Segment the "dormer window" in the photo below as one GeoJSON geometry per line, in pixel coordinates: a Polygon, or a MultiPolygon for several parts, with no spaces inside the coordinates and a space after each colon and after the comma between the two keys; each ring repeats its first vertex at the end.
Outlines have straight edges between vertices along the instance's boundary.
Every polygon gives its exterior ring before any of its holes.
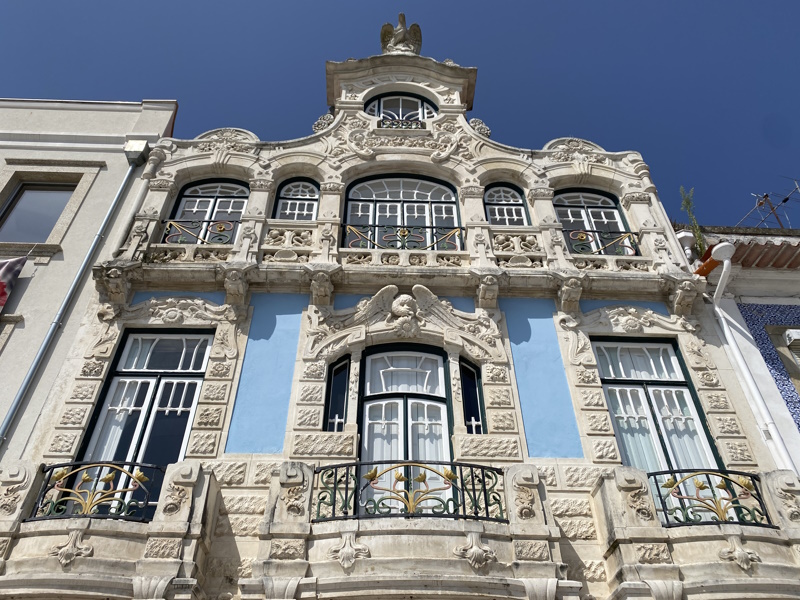
{"type": "Polygon", "coordinates": [[[395,94],[376,97],[366,103],[365,111],[368,115],[380,117],[379,127],[394,129],[421,129],[425,128],[424,120],[435,117],[438,113],[437,108],[425,99],[411,95],[401,95],[395,94]]]}

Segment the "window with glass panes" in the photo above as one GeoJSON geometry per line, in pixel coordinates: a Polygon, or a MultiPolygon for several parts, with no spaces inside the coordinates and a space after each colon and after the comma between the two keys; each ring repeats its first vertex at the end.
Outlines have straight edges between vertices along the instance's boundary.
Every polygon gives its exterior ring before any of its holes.
{"type": "Polygon", "coordinates": [[[6,204],[0,206],[0,242],[46,242],[51,232],[59,219],[76,187],[50,184],[31,184],[26,183],[19,187],[6,204]]]}
{"type": "Polygon", "coordinates": [[[487,221],[492,225],[519,226],[524,226],[528,224],[527,213],[522,193],[515,188],[504,185],[496,185],[487,188],[484,194],[484,204],[487,221]]]}
{"type": "Polygon", "coordinates": [[[615,199],[596,193],[565,190],[557,194],[553,201],[559,221],[563,226],[563,233],[566,239],[571,253],[578,254],[633,255],[638,253],[636,236],[628,231],[615,199]]]}
{"type": "Polygon", "coordinates": [[[246,207],[249,196],[249,188],[242,183],[226,181],[196,183],[186,187],[180,194],[173,217],[165,224],[164,243],[199,244],[233,244],[236,239],[242,215],[246,207]]]}
{"type": "Polygon", "coordinates": [[[451,250],[460,250],[463,246],[456,195],[449,186],[433,181],[407,177],[392,177],[364,181],[351,187],[347,195],[343,247],[368,249],[377,248],[451,250]]]}
{"type": "Polygon", "coordinates": [[[672,469],[699,469],[716,467],[717,463],[700,413],[675,350],[671,343],[637,343],[610,341],[592,341],[594,350],[623,463],[650,472],[672,469]]]}
{"type": "MultiPolygon", "coordinates": [[[[211,333],[164,334],[156,333],[130,333],[127,338],[102,401],[95,415],[93,430],[83,454],[83,461],[141,463],[163,466],[183,460],[193,417],[207,364],[213,337],[211,333]]],[[[152,498],[158,499],[159,480],[149,484],[152,498]]]]}
{"type": "Polygon", "coordinates": [[[281,185],[277,195],[274,216],[278,219],[301,221],[308,221],[316,219],[319,200],[319,186],[311,180],[292,180],[281,185]]]}
{"type": "Polygon", "coordinates": [[[365,112],[369,115],[378,117],[386,121],[411,121],[420,122],[436,116],[438,111],[435,106],[424,99],[408,95],[387,95],[368,101],[365,106],[365,112]]]}

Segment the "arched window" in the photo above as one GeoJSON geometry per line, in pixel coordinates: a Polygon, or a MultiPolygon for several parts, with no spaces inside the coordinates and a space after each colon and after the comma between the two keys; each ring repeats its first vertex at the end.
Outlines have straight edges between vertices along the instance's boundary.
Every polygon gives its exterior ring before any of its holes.
{"type": "Polygon", "coordinates": [[[235,242],[242,215],[246,207],[249,196],[249,188],[241,182],[216,180],[193,183],[183,189],[179,196],[173,218],[167,221],[164,234],[164,243],[197,244],[231,244],[235,242]]]}
{"type": "Polygon", "coordinates": [[[487,221],[492,225],[515,226],[524,226],[529,224],[523,195],[520,190],[507,184],[501,183],[487,187],[484,194],[484,204],[487,221]]]}
{"type": "Polygon", "coordinates": [[[319,185],[311,179],[294,179],[283,183],[279,188],[275,205],[274,218],[301,221],[316,220],[319,197],[319,185]]]}
{"type": "Polygon", "coordinates": [[[638,255],[637,235],[629,231],[618,206],[617,200],[613,196],[582,190],[562,190],[554,198],[555,209],[559,220],[563,226],[563,230],[570,252],[574,254],[619,255],[638,255]]]}
{"type": "Polygon", "coordinates": [[[463,246],[456,196],[451,186],[438,182],[408,177],[388,177],[365,181],[354,185],[348,190],[343,240],[343,247],[352,248],[460,250],[463,246]]]}
{"type": "Polygon", "coordinates": [[[378,125],[382,128],[419,129],[424,128],[424,121],[436,116],[438,111],[435,106],[423,98],[407,94],[392,94],[377,97],[368,101],[365,106],[365,113],[381,118],[378,125]]]}

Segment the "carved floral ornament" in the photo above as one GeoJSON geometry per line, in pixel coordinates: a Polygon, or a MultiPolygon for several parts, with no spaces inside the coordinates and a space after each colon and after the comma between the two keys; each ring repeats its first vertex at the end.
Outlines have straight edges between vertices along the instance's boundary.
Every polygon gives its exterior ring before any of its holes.
{"type": "Polygon", "coordinates": [[[353,154],[364,160],[371,159],[381,152],[391,152],[396,148],[403,148],[409,150],[419,150],[428,155],[433,162],[440,163],[452,157],[468,160],[474,160],[473,138],[457,119],[444,119],[434,125],[432,134],[427,130],[415,135],[386,135],[372,130],[369,122],[362,118],[352,116],[343,120],[331,135],[323,138],[325,154],[337,160],[353,154]]]}
{"type": "Polygon", "coordinates": [[[506,363],[508,358],[500,340],[498,324],[501,315],[497,311],[478,308],[474,313],[458,312],[447,300],[441,300],[423,285],[414,285],[411,294],[399,294],[397,286],[391,285],[383,288],[372,297],[361,300],[354,308],[338,311],[325,307],[310,306],[308,314],[309,326],[304,353],[306,361],[339,356],[352,346],[364,344],[368,335],[372,344],[401,340],[417,340],[440,346],[447,345],[464,349],[465,354],[481,362],[506,363]]]}

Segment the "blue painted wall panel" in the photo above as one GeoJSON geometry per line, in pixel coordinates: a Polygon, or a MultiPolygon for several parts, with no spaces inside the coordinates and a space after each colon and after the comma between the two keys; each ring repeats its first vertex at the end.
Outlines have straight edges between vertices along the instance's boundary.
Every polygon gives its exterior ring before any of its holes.
{"type": "Polygon", "coordinates": [[[131,304],[136,304],[147,300],[151,298],[178,297],[190,297],[203,299],[219,305],[224,303],[225,299],[225,292],[187,292],[183,291],[179,292],[175,291],[142,291],[134,294],[131,304]]]}
{"type": "Polygon", "coordinates": [[[467,312],[471,313],[475,311],[475,303],[474,298],[470,297],[448,297],[450,296],[442,298],[450,302],[456,310],[467,312]]]}
{"type": "Polygon", "coordinates": [[[305,294],[252,294],[253,316],[248,336],[241,376],[234,405],[226,451],[230,453],[278,453],[282,451],[287,422],[293,375],[298,344],[302,312],[308,305],[309,299],[305,294]]]}
{"type": "Polygon", "coordinates": [[[553,316],[556,309],[554,301],[550,299],[518,298],[500,298],[499,305],[505,316],[512,352],[529,455],[533,457],[553,457],[564,458],[583,457],[576,419],[558,342],[553,316]]]}

